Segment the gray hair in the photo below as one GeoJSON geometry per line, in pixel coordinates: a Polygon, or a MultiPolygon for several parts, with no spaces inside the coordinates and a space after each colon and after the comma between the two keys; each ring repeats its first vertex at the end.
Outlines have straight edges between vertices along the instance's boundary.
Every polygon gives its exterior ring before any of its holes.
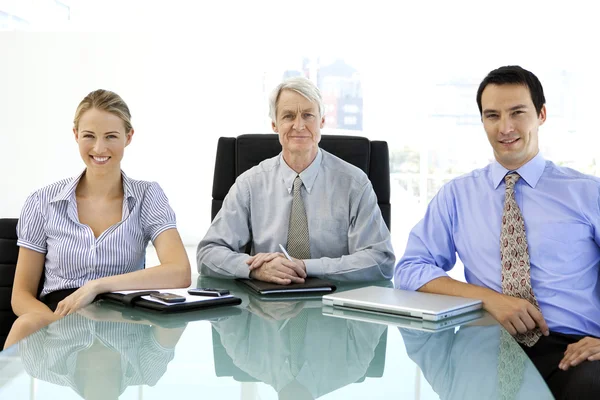
{"type": "Polygon", "coordinates": [[[319,117],[322,118],[324,114],[324,108],[321,93],[317,86],[307,78],[298,76],[286,79],[275,88],[271,94],[269,101],[269,114],[273,122],[276,122],[276,113],[278,102],[280,95],[283,90],[291,90],[296,92],[304,97],[311,102],[317,104],[319,109],[319,117]]]}

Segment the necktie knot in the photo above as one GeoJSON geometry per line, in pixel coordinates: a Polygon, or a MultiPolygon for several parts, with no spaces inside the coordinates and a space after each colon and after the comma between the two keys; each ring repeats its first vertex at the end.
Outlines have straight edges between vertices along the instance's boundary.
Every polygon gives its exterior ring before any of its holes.
{"type": "Polygon", "coordinates": [[[293,185],[294,193],[299,192],[303,183],[299,175],[298,174],[294,181],[293,185]]]}
{"type": "Polygon", "coordinates": [[[506,190],[513,190],[516,183],[520,178],[520,176],[518,173],[514,172],[515,173],[510,173],[505,176],[504,181],[505,179],[506,190]]]}

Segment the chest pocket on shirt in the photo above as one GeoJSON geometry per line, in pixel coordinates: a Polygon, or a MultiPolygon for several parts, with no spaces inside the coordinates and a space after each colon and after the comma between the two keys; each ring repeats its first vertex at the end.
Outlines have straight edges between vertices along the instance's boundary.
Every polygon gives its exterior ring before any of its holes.
{"type": "MultiPolygon", "coordinates": [[[[540,234],[541,239],[538,250],[544,259],[552,258],[562,262],[569,262],[581,255],[581,253],[587,251],[589,246],[593,244],[591,228],[585,224],[573,223],[548,223],[540,225],[540,234]]],[[[568,268],[567,264],[562,267],[568,268]]]]}

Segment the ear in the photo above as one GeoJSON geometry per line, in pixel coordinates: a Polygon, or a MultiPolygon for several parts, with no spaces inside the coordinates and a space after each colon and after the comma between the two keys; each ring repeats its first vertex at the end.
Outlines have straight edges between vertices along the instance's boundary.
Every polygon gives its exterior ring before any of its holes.
{"type": "Polygon", "coordinates": [[[546,108],[545,103],[542,107],[538,116],[539,122],[540,127],[545,122],[546,118],[546,108]]]}
{"type": "Polygon", "coordinates": [[[278,129],[274,121],[272,121],[272,128],[273,132],[278,133],[278,129]]]}
{"type": "Polygon", "coordinates": [[[320,124],[320,129],[323,129],[325,122],[325,117],[322,117],[320,124]]]}
{"type": "Polygon", "coordinates": [[[76,128],[74,126],[73,131],[75,140],[78,141],[78,132],[76,128]]]}
{"type": "Polygon", "coordinates": [[[131,142],[132,138],[134,134],[134,129],[131,129],[129,133],[126,134],[126,142],[125,146],[128,146],[131,142]]]}

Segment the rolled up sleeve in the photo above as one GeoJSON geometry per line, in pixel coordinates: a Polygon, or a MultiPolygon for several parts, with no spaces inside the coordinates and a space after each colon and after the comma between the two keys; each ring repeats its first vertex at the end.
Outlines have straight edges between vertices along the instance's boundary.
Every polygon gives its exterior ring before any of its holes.
{"type": "Polygon", "coordinates": [[[428,206],[425,216],[413,229],[410,233],[405,253],[395,267],[394,280],[395,287],[406,290],[417,290],[430,281],[440,277],[448,276],[446,272],[453,268],[456,262],[456,250],[452,231],[453,221],[452,215],[449,211],[448,202],[449,191],[448,185],[444,185],[428,206]]]}

